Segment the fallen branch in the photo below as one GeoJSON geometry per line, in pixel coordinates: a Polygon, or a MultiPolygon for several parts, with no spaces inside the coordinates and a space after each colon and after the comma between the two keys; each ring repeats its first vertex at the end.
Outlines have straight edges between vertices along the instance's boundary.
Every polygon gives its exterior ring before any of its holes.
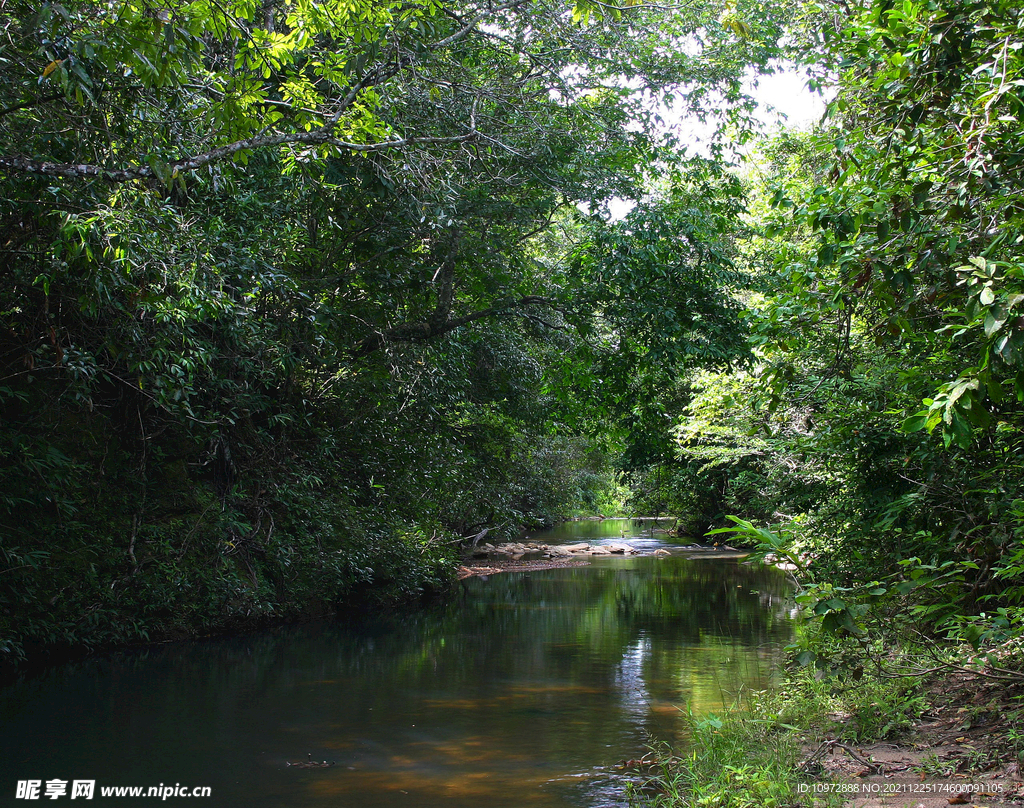
{"type": "Polygon", "coordinates": [[[855,761],[869,768],[875,773],[884,773],[883,766],[866,758],[850,746],[836,739],[830,739],[822,742],[815,752],[798,766],[799,771],[808,772],[814,769],[822,757],[828,752],[832,752],[836,749],[842,749],[855,761]]]}
{"type": "Polygon", "coordinates": [[[474,548],[487,536],[489,532],[489,528],[485,528],[473,537],[470,546],[474,548]]]}

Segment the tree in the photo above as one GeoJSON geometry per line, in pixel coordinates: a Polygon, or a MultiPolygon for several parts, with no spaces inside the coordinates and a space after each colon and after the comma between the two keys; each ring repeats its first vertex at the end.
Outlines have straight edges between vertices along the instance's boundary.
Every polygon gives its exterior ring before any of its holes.
{"type": "Polygon", "coordinates": [[[928,409],[907,422],[907,429],[941,429],[946,445],[970,446],[973,429],[988,427],[1006,399],[1016,395],[1020,348],[1024,341],[1014,310],[1019,304],[1017,242],[1021,226],[1019,167],[1021,102],[1015,88],[1022,67],[1014,40],[1020,13],[1014,5],[911,3],[896,7],[877,2],[855,10],[840,36],[825,46],[843,70],[839,93],[831,108],[839,127],[823,134],[833,155],[831,182],[794,209],[821,234],[815,265],[839,273],[833,292],[849,309],[861,308],[882,335],[887,331],[896,341],[919,342],[920,349],[949,360],[937,365],[928,409]],[[972,358],[964,364],[953,355],[972,358]]]}
{"type": "MultiPolygon", "coordinates": [[[[525,108],[547,93],[570,105],[596,90],[633,100],[631,111],[645,117],[635,99],[641,91],[664,92],[696,78],[705,82],[693,97],[706,98],[711,85],[724,85],[734,101],[747,60],[763,65],[773,54],[781,29],[774,17],[761,18],[756,33],[744,22],[749,45],[721,51],[723,29],[705,7],[659,19],[660,11],[632,1],[624,5],[581,3],[574,7],[518,0],[497,4],[455,6],[433,2],[313,3],[306,0],[258,4],[250,0],[215,4],[195,2],[165,8],[128,4],[113,6],[81,0],[71,3],[13,7],[6,21],[5,129],[33,129],[35,136],[0,156],[0,167],[15,172],[70,178],[97,177],[112,183],[151,178],[169,185],[181,175],[260,149],[289,145],[297,156],[378,153],[412,146],[470,143],[503,147],[503,111],[525,108]],[[452,97],[461,102],[444,110],[460,132],[440,133],[414,127],[393,113],[417,104],[439,107],[452,97]],[[707,39],[704,65],[662,45],[696,31],[707,39]]],[[[739,7],[730,20],[750,12],[739,7]]]]}
{"type": "Polygon", "coordinates": [[[3,621],[17,635],[48,641],[110,640],[329,606],[361,592],[407,598],[446,579],[459,532],[480,523],[512,528],[580,502],[601,467],[578,434],[565,434],[567,404],[550,394],[593,306],[574,306],[575,292],[593,280],[556,261],[540,260],[532,242],[559,212],[621,196],[640,196],[666,145],[648,100],[669,93],[697,107],[714,91],[733,99],[720,110],[745,114],[737,90],[747,63],[762,64],[774,53],[781,22],[739,3],[730,25],[711,4],[671,10],[639,4],[480,3],[270,3],[102,4],[83,1],[7,6],[0,99],[0,249],[10,271],[0,282],[1,522],[13,539],[4,546],[3,621]],[[689,36],[701,41],[699,57],[676,46],[689,36]]]}
{"type": "MultiPolygon", "coordinates": [[[[1003,641],[1019,630],[1021,590],[1020,365],[1020,192],[1019,8],[1012,4],[901,3],[872,2],[841,9],[819,5],[820,34],[810,58],[839,76],[829,121],[809,138],[782,137],[771,149],[754,255],[775,267],[749,312],[759,386],[747,386],[764,407],[744,419],[768,458],[793,460],[789,472],[794,481],[818,471],[815,498],[792,510],[781,507],[766,518],[788,522],[778,533],[802,541],[819,574],[850,587],[886,577],[891,584],[859,590],[858,610],[884,596],[964,641],[1003,641]],[[910,605],[899,599],[914,592],[910,605]]],[[[690,434],[682,454],[693,457],[720,447],[695,445],[690,434]]],[[[818,604],[834,623],[855,613],[818,604]]],[[[712,405],[737,381],[716,382],[712,405]]]]}

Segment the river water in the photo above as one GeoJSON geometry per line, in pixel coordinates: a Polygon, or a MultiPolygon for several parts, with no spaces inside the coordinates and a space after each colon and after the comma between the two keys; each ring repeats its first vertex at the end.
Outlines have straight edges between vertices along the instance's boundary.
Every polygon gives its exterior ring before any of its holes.
{"type": "MultiPolygon", "coordinates": [[[[466,579],[452,601],[441,607],[402,616],[293,626],[241,637],[166,645],[65,665],[0,691],[0,804],[30,805],[14,798],[17,780],[95,780],[99,803],[101,786],[210,786],[213,797],[197,802],[208,806],[374,808],[609,808],[623,805],[624,772],[616,764],[642,755],[650,739],[680,740],[682,710],[711,713],[772,685],[774,666],[791,635],[789,587],[782,573],[721,558],[688,558],[676,548],[672,557],[596,557],[590,566],[466,579]],[[336,764],[322,769],[288,766],[311,759],[336,764]]],[[[551,543],[629,539],[641,529],[625,520],[569,523],[551,534],[531,537],[551,543]]],[[[634,544],[674,548],[671,540],[647,530],[634,544]]],[[[119,798],[112,805],[153,804],[155,800],[119,798]]]]}

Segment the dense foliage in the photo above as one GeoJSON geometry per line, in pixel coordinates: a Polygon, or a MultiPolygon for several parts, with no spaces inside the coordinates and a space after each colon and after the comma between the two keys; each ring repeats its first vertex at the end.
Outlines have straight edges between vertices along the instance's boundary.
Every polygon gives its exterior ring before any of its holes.
{"type": "Polygon", "coordinates": [[[506,534],[571,512],[607,510],[617,479],[630,483],[634,509],[678,513],[694,534],[725,525],[793,559],[816,583],[808,604],[835,629],[860,639],[869,610],[907,610],[979,646],[1016,636],[1023,592],[1024,320],[1021,10],[1013,3],[930,0],[659,6],[635,2],[269,2],[105,4],[77,1],[4,6],[0,88],[0,401],[0,650],[15,659],[30,645],[122,641],[370,601],[412,599],[451,580],[458,545],[484,528],[506,534]],[[755,128],[743,81],[783,56],[797,59],[832,96],[828,114],[812,132],[781,132],[735,163],[755,128]],[[702,120],[714,135],[699,155],[663,120],[670,112],[702,120]],[[615,197],[635,204],[623,218],[607,216],[615,197]]]}
{"type": "Polygon", "coordinates": [[[725,15],[711,3],[670,10],[637,4],[329,2],[115,3],[72,1],[4,6],[0,93],[0,409],[0,648],[5,659],[21,658],[27,646],[128,641],[334,607],[355,601],[394,602],[442,587],[451,579],[458,543],[484,528],[503,533],[568,512],[608,507],[613,422],[626,408],[633,364],[653,375],[669,360],[715,361],[737,351],[724,211],[698,206],[702,184],[727,206],[736,195],[719,168],[677,153],[650,100],[700,112],[717,126],[744,126],[751,109],[740,91],[744,72],[775,54],[784,13],[761,15],[742,2],[725,15]],[[675,191],[618,226],[600,217],[612,196],[642,200],[660,165],[676,172],[675,191]],[[597,386],[589,363],[616,368],[615,407],[593,416],[575,389],[597,386]],[[548,250],[542,241],[557,220],[569,239],[548,250]]]}
{"type": "Polygon", "coordinates": [[[692,374],[677,389],[676,458],[649,475],[647,497],[687,514],[696,529],[726,525],[730,513],[754,521],[732,521],[732,532],[770,552],[789,554],[811,587],[804,601],[827,627],[860,643],[855,654],[863,661],[869,628],[891,629],[898,613],[987,650],[1021,634],[1022,491],[1020,485],[1023,386],[1020,305],[1022,222],[1020,9],[1015,4],[915,2],[808,8],[807,60],[824,80],[834,76],[834,94],[826,118],[811,134],[785,133],[763,146],[747,168],[748,220],[757,232],[741,244],[743,261],[757,281],[747,301],[752,361],[738,373],[692,374]]]}

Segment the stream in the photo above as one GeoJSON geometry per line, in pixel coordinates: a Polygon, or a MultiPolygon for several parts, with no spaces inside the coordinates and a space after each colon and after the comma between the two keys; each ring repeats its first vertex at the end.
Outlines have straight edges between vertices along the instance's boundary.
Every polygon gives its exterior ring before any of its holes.
{"type": "MultiPolygon", "coordinates": [[[[644,552],[667,547],[671,556],[596,556],[589,566],[468,578],[445,605],[405,614],[286,626],[245,636],[151,646],[59,666],[0,690],[0,806],[33,804],[14,798],[17,780],[95,780],[97,801],[102,786],[209,786],[212,796],[197,803],[208,806],[374,808],[608,808],[625,805],[623,761],[643,755],[650,740],[681,741],[686,709],[706,715],[772,686],[774,666],[792,635],[790,588],[783,573],[718,557],[690,557],[671,538],[626,520],[572,522],[529,538],[553,544],[628,540],[644,552]],[[291,765],[311,760],[334,764],[316,769],[291,765]]],[[[123,797],[114,805],[153,804],[154,800],[123,797]]]]}

